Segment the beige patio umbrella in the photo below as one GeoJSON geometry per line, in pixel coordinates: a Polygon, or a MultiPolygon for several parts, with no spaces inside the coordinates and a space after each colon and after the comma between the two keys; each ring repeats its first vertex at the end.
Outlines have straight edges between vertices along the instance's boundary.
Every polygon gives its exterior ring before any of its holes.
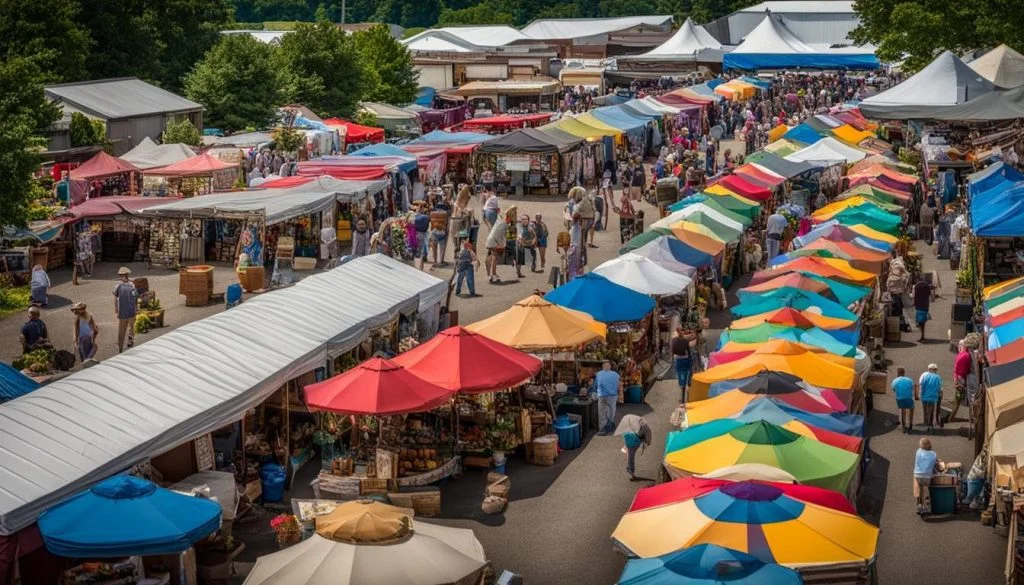
{"type": "Polygon", "coordinates": [[[331,513],[316,520],[316,531],[311,538],[284,550],[259,558],[244,585],[461,585],[475,582],[487,561],[482,547],[471,530],[451,528],[412,521],[410,510],[370,501],[355,501],[340,505],[331,513]]]}

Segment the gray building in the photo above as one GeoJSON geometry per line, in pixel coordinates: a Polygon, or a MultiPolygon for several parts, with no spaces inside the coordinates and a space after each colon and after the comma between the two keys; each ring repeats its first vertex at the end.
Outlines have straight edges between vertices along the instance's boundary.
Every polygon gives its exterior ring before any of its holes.
{"type": "Polygon", "coordinates": [[[767,11],[782,19],[786,26],[799,38],[807,44],[818,45],[851,44],[848,35],[860,22],[854,8],[854,0],[769,0],[743,9],[704,25],[705,29],[721,43],[725,45],[738,45],[763,19],[767,11]]]}
{"type": "MultiPolygon", "coordinates": [[[[159,142],[162,133],[169,123],[186,118],[202,132],[203,126],[203,107],[199,104],[136,78],[117,78],[47,86],[44,91],[48,97],[60,104],[63,109],[66,121],[72,113],[79,112],[90,118],[103,121],[106,125],[107,137],[113,144],[115,156],[127,152],[147,137],[159,142]]],[[[63,130],[58,129],[50,134],[50,150],[61,150],[70,147],[65,123],[60,125],[63,130]]]]}

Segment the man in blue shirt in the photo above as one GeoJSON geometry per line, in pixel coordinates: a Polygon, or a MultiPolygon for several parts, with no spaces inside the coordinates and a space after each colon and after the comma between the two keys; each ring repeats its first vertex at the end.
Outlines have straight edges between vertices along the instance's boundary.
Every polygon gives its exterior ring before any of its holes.
{"type": "Polygon", "coordinates": [[[603,361],[602,370],[595,375],[595,383],[598,405],[599,435],[609,435],[615,430],[615,413],[621,379],[619,374],[613,370],[610,361],[603,361]]]}
{"type": "Polygon", "coordinates": [[[900,414],[901,427],[904,434],[913,429],[913,421],[915,401],[915,387],[913,381],[905,375],[905,369],[900,366],[897,370],[897,376],[892,383],[892,388],[895,395],[900,414]]]}
{"type": "Polygon", "coordinates": [[[920,395],[924,413],[924,423],[927,427],[928,432],[934,432],[934,425],[938,422],[941,415],[938,411],[938,407],[941,402],[942,384],[940,376],[937,374],[938,366],[934,363],[928,365],[928,371],[922,374],[918,383],[920,395]]]}

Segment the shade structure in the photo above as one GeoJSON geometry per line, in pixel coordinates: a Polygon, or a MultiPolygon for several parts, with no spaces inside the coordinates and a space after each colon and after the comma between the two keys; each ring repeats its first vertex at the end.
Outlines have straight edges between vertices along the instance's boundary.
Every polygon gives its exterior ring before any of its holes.
{"type": "Polygon", "coordinates": [[[785,156],[787,160],[798,162],[810,161],[811,162],[840,164],[847,163],[851,164],[863,160],[867,155],[867,151],[847,145],[831,137],[825,137],[811,145],[785,156]]]}
{"type": "Polygon", "coordinates": [[[706,479],[725,479],[731,481],[760,481],[784,483],[797,485],[797,479],[787,472],[769,465],[754,463],[747,463],[723,467],[706,474],[699,474],[691,477],[706,479]]]}
{"type": "Polygon", "coordinates": [[[791,251],[785,254],[781,254],[768,260],[769,267],[776,265],[785,263],[800,257],[812,257],[831,258],[852,261],[853,257],[844,251],[831,247],[811,247],[809,246],[791,251]]]}
{"type": "Polygon", "coordinates": [[[411,519],[409,511],[375,502],[355,501],[341,504],[331,513],[316,520],[316,533],[311,537],[281,551],[258,558],[244,585],[392,585],[398,583],[410,585],[442,585],[458,583],[482,569],[487,561],[482,547],[471,530],[452,528],[418,522],[411,519]]]}
{"type": "Polygon", "coordinates": [[[47,549],[54,555],[73,558],[109,558],[142,555],[169,554],[182,552],[220,528],[222,508],[214,501],[181,494],[158,486],[147,480],[127,475],[118,475],[105,480],[49,509],[38,518],[38,525],[47,549]]]}
{"type": "Polygon", "coordinates": [[[379,357],[374,357],[335,377],[305,387],[306,404],[311,409],[347,414],[372,415],[393,415],[428,411],[445,403],[454,395],[455,391],[435,385],[420,378],[394,361],[379,357]]]}
{"type": "Polygon", "coordinates": [[[879,530],[855,515],[800,501],[787,495],[777,486],[748,482],[740,482],[723,486],[675,505],[632,512],[623,517],[613,534],[613,539],[631,553],[642,558],[650,558],[700,544],[716,544],[743,551],[765,561],[795,566],[836,563],[868,563],[874,558],[879,530]]]}
{"type": "Polygon", "coordinates": [[[101,150],[95,155],[84,163],[72,170],[69,174],[70,179],[83,181],[108,177],[124,173],[141,171],[136,166],[122,159],[113,156],[101,150]]]}
{"type": "Polygon", "coordinates": [[[987,332],[987,347],[990,349],[997,349],[1016,340],[1021,339],[1024,335],[1024,319],[1019,319],[1007,323],[998,327],[993,328],[987,332]]]}
{"type": "MultiPolygon", "coordinates": [[[[689,476],[638,490],[628,511],[633,512],[674,505],[711,492],[719,488],[737,483],[737,480],[717,479],[689,476]]],[[[775,487],[788,496],[801,501],[851,514],[857,513],[851,503],[841,494],[827,489],[785,482],[754,480],[754,482],[775,487]]]]}
{"type": "Polygon", "coordinates": [[[744,229],[752,225],[754,219],[745,214],[734,212],[726,208],[711,194],[695,194],[684,198],[668,207],[672,213],[664,219],[668,225],[680,219],[684,219],[690,214],[700,211],[706,211],[719,222],[734,228],[744,229]],[[688,213],[678,213],[688,209],[688,213]]]}
{"type": "Polygon", "coordinates": [[[810,145],[820,141],[824,136],[806,123],[801,123],[787,130],[783,136],[785,139],[810,145]]]}
{"type": "Polygon", "coordinates": [[[648,258],[632,253],[628,253],[603,263],[596,267],[593,272],[615,283],[646,295],[668,295],[679,294],[691,284],[692,280],[687,276],[668,270],[648,258]]]}
{"type": "Polygon", "coordinates": [[[724,252],[726,245],[726,241],[717,236],[708,228],[702,225],[687,221],[683,221],[673,226],[671,230],[671,234],[678,239],[697,249],[709,254],[716,256],[724,252]]]}
{"type": "Polygon", "coordinates": [[[147,135],[139,144],[123,155],[120,158],[142,170],[165,166],[195,156],[195,151],[187,145],[178,143],[172,144],[157,144],[147,135]]]}
{"type": "Polygon", "coordinates": [[[753,285],[739,289],[750,293],[761,293],[786,287],[790,287],[809,291],[824,295],[846,306],[868,295],[871,290],[867,287],[849,285],[836,280],[818,276],[807,272],[791,272],[765,281],[759,284],[753,285]]]}
{"type": "Polygon", "coordinates": [[[804,257],[757,272],[751,279],[751,284],[758,284],[782,274],[793,272],[810,272],[824,277],[836,279],[857,285],[866,286],[872,286],[877,276],[869,272],[853,268],[848,261],[838,259],[814,257],[804,257]]]}
{"type": "Polygon", "coordinates": [[[719,229],[715,224],[730,230],[721,232],[726,236],[728,241],[736,237],[751,222],[741,216],[736,216],[730,212],[722,212],[702,202],[698,202],[684,207],[653,223],[650,227],[659,228],[670,228],[674,224],[680,221],[687,220],[707,225],[719,234],[719,229]]]}
{"type": "MultiPolygon", "coordinates": [[[[855,176],[855,183],[837,197],[837,199],[842,200],[854,195],[858,195],[879,203],[897,204],[904,205],[910,202],[910,194],[904,190],[898,189],[888,185],[883,185],[877,181],[871,181],[875,177],[870,177],[866,180],[861,180],[860,177],[855,176]]],[[[864,160],[869,160],[870,157],[864,160]]]]}
{"type": "Polygon", "coordinates": [[[947,107],[962,104],[996,90],[996,86],[973,70],[951,51],[945,51],[928,65],[896,86],[865,99],[858,106],[864,115],[877,119],[929,119],[947,107]]]}
{"type": "Polygon", "coordinates": [[[745,423],[729,419],[721,419],[669,434],[666,446],[665,465],[676,476],[706,472],[725,466],[741,463],[761,463],[775,466],[792,474],[800,483],[845,492],[857,469],[859,455],[826,444],[764,421],[745,423]]]}
{"type": "Polygon", "coordinates": [[[864,206],[872,206],[889,212],[901,210],[902,206],[896,204],[880,202],[870,199],[862,195],[858,195],[853,197],[837,200],[825,206],[814,211],[811,216],[818,218],[827,219],[846,209],[864,206]]]}
{"type": "Polygon", "coordinates": [[[666,229],[659,229],[655,228],[643,232],[632,238],[621,247],[618,252],[620,255],[637,249],[655,240],[664,236],[674,237],[672,230],[666,229]]]}
{"type": "Polygon", "coordinates": [[[783,339],[806,346],[816,347],[831,354],[852,358],[856,355],[856,345],[859,336],[856,331],[846,330],[826,330],[815,327],[804,329],[795,326],[764,323],[747,329],[727,329],[719,340],[723,345],[717,353],[739,353],[736,359],[756,350],[757,345],[774,339],[783,339]]]}
{"type": "Polygon", "coordinates": [[[547,293],[544,299],[562,306],[589,314],[595,319],[604,323],[640,321],[655,309],[655,301],[649,296],[613,282],[599,274],[591,272],[577,278],[547,293]]]}
{"type": "Polygon", "coordinates": [[[647,258],[670,270],[690,276],[696,269],[713,265],[713,257],[707,254],[689,246],[683,242],[671,236],[662,236],[637,249],[633,253],[647,258]]]}
{"type": "Polygon", "coordinates": [[[742,176],[734,175],[727,175],[716,183],[721,185],[731,191],[748,199],[761,202],[771,199],[773,192],[771,189],[763,187],[746,180],[742,176]]]}
{"type": "Polygon", "coordinates": [[[732,307],[731,312],[738,317],[744,317],[763,313],[782,308],[793,308],[803,312],[812,313],[817,313],[824,316],[849,321],[855,321],[857,316],[838,303],[816,293],[790,287],[784,287],[775,290],[759,293],[741,293],[741,304],[732,307]]]}
{"type": "Polygon", "coordinates": [[[239,164],[226,162],[219,159],[208,153],[204,153],[174,163],[163,167],[150,169],[144,173],[148,175],[175,177],[185,177],[208,176],[218,172],[241,169],[239,164]]]}
{"type": "Polygon", "coordinates": [[[805,246],[812,242],[823,238],[833,241],[852,242],[862,247],[867,247],[888,253],[892,248],[892,242],[881,239],[874,239],[866,238],[860,233],[845,225],[841,225],[837,222],[826,222],[815,227],[805,235],[794,239],[794,246],[799,247],[805,246]]]}
{"type": "Polygon", "coordinates": [[[543,364],[539,359],[459,326],[455,326],[442,331],[432,338],[410,350],[395,357],[393,361],[421,379],[446,389],[466,393],[486,392],[511,388],[529,380],[539,372],[543,364]]]}
{"type": "Polygon", "coordinates": [[[329,118],[322,121],[328,126],[344,127],[345,135],[345,143],[350,144],[366,142],[383,142],[385,138],[385,130],[381,128],[360,125],[354,122],[347,121],[337,118],[329,118]]]}
{"type": "Polygon", "coordinates": [[[812,327],[816,327],[827,330],[841,329],[851,327],[856,324],[855,320],[829,317],[810,311],[803,311],[787,306],[760,313],[756,313],[733,321],[730,326],[730,330],[736,330],[753,328],[763,323],[769,323],[785,325],[793,325],[802,329],[808,329],[812,327]]]}
{"type": "Polygon", "coordinates": [[[718,204],[724,208],[735,213],[749,218],[753,220],[761,216],[761,206],[757,202],[749,200],[737,194],[714,192],[709,189],[701,193],[711,196],[710,200],[718,204]]]}
{"type": "Polygon", "coordinates": [[[714,585],[724,583],[739,585],[769,584],[776,585],[801,585],[803,580],[797,571],[774,563],[766,563],[750,555],[711,544],[701,544],[654,558],[629,560],[619,579],[619,585],[714,585]]]}
{"type": "Polygon", "coordinates": [[[829,256],[837,258],[847,259],[850,263],[851,267],[873,273],[880,273],[885,263],[891,259],[891,255],[887,252],[848,242],[838,242],[821,238],[795,251],[807,250],[815,255],[829,256]]]}
{"type": "Polygon", "coordinates": [[[988,361],[990,368],[1009,364],[1024,359],[1024,337],[1015,341],[1005,344],[998,348],[989,350],[985,354],[986,360],[988,361]]]}
{"type": "MultiPolygon", "coordinates": [[[[818,427],[793,417],[773,417],[778,420],[770,420],[757,416],[758,411],[753,411],[745,415],[734,413],[730,416],[714,420],[715,423],[719,423],[724,427],[727,423],[719,421],[731,421],[734,429],[749,423],[767,422],[802,436],[816,440],[827,445],[860,455],[862,440],[858,437],[837,432],[818,427]]],[[[755,404],[774,404],[769,401],[760,400],[755,404]]]]}
{"type": "Polygon", "coordinates": [[[827,415],[844,412],[846,408],[841,399],[831,390],[806,385],[797,379],[780,372],[763,371],[754,376],[729,380],[737,386],[705,400],[690,402],[687,407],[687,422],[692,425],[701,424],[721,418],[736,416],[751,404],[766,400],[779,404],[784,404],[808,413],[827,415]]]}
{"type": "Polygon", "coordinates": [[[853,388],[856,378],[854,369],[838,364],[792,342],[781,340],[773,340],[765,344],[751,355],[732,362],[719,365],[693,375],[694,398],[706,395],[708,385],[719,381],[752,376],[764,370],[771,370],[792,374],[815,386],[845,390],[853,388]]]}
{"type": "Polygon", "coordinates": [[[36,381],[30,378],[6,363],[0,363],[0,403],[15,399],[31,392],[39,388],[40,384],[36,381]]]}
{"type": "Polygon", "coordinates": [[[550,302],[537,295],[533,295],[520,301],[507,310],[489,318],[467,326],[468,330],[481,334],[512,347],[526,351],[544,351],[569,348],[605,338],[607,329],[606,325],[594,319],[588,314],[563,307],[550,302]]]}
{"type": "Polygon", "coordinates": [[[894,236],[899,234],[902,221],[899,217],[876,208],[872,210],[866,206],[862,206],[841,211],[830,217],[845,225],[865,225],[877,231],[894,236]]]}
{"type": "Polygon", "coordinates": [[[849,393],[813,385],[792,374],[778,371],[764,370],[752,376],[729,379],[713,383],[709,390],[709,397],[715,397],[733,390],[740,390],[746,393],[775,395],[793,392],[792,388],[793,384],[798,388],[821,398],[826,402],[833,413],[840,412],[846,412],[848,408],[849,393]],[[766,376],[768,380],[775,379],[788,380],[788,386],[780,387],[777,383],[773,385],[766,385],[758,379],[766,376]]]}
{"type": "Polygon", "coordinates": [[[890,245],[894,244],[899,240],[898,236],[880,231],[875,229],[870,226],[860,223],[855,224],[846,222],[841,222],[845,225],[848,225],[852,231],[869,240],[878,240],[886,243],[890,245]]]}
{"type": "Polygon", "coordinates": [[[745,422],[754,422],[761,420],[782,426],[792,421],[798,421],[817,428],[848,436],[857,437],[863,436],[864,430],[864,416],[843,412],[833,412],[829,414],[813,413],[791,405],[780,397],[773,397],[767,396],[750,402],[739,412],[728,417],[745,422]]]}

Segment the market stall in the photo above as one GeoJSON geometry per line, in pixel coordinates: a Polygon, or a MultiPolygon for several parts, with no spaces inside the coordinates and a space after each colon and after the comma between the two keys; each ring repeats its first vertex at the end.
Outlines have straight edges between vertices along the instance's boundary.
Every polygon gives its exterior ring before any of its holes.
{"type": "Polygon", "coordinates": [[[140,169],[128,162],[101,151],[90,159],[70,172],[70,203],[72,207],[89,199],[114,195],[129,195],[133,196],[141,193],[142,176],[140,169]]]}
{"type": "Polygon", "coordinates": [[[488,170],[494,172],[498,190],[510,193],[541,193],[553,195],[567,192],[576,182],[582,163],[580,147],[582,141],[574,137],[557,138],[535,129],[526,129],[514,131],[482,144],[477,150],[476,165],[477,176],[488,170]]]}
{"type": "Polygon", "coordinates": [[[240,178],[240,164],[223,161],[209,154],[205,153],[164,166],[144,170],[144,176],[163,179],[167,186],[159,192],[186,197],[233,189],[240,178]]]}
{"type": "Polygon", "coordinates": [[[156,197],[113,196],[87,201],[74,207],[70,212],[75,219],[68,223],[65,232],[68,244],[61,250],[51,249],[51,256],[58,254],[62,260],[68,249],[73,249],[80,238],[86,237],[92,240],[91,248],[98,261],[128,263],[149,258],[151,234],[149,219],[141,214],[144,210],[180,200],[180,198],[156,197]]]}

